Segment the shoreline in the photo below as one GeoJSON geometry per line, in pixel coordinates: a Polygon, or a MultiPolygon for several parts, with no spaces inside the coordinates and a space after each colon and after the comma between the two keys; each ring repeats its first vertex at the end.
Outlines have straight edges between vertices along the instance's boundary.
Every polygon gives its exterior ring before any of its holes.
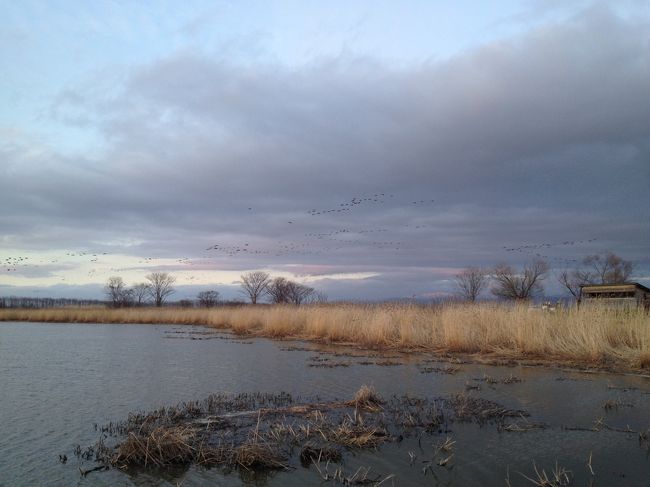
{"type": "Polygon", "coordinates": [[[0,309],[0,321],[53,323],[194,325],[229,332],[237,336],[259,337],[277,340],[295,340],[328,346],[336,345],[378,352],[398,352],[408,354],[427,354],[449,362],[461,360],[478,364],[510,366],[516,365],[568,369],[587,372],[596,371],[643,376],[650,372],[650,316],[642,311],[623,312],[600,309],[568,309],[550,313],[518,306],[488,305],[448,305],[436,308],[410,305],[344,305],[287,306],[245,306],[233,308],[117,308],[0,309]]]}

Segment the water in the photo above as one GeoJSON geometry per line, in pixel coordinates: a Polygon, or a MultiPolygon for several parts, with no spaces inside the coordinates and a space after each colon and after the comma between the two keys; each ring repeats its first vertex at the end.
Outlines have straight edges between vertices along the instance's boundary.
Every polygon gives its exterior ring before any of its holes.
{"type": "Polygon", "coordinates": [[[363,384],[371,384],[383,395],[408,393],[432,398],[465,391],[465,383],[482,385],[480,390],[468,393],[530,412],[530,421],[547,423],[549,428],[521,433],[499,432],[494,425],[451,424],[447,433],[382,446],[378,451],[354,452],[345,456],[343,468],[351,474],[360,466],[371,467],[372,474],[396,477],[382,485],[503,486],[509,471],[511,487],[533,485],[517,472],[533,476],[533,462],[549,474],[556,462],[571,471],[575,485],[650,486],[650,464],[647,447],[639,444],[638,433],[624,433],[603,428],[599,431],[571,431],[564,427],[591,427],[596,419],[612,427],[643,431],[650,428],[650,380],[643,377],[569,372],[542,368],[463,365],[457,374],[420,373],[423,356],[406,358],[401,366],[359,365],[356,360],[344,357],[331,360],[354,362],[349,368],[318,368],[306,366],[317,352],[288,350],[287,346],[304,344],[257,339],[246,343],[221,339],[197,340],[185,339],[190,328],[166,325],[116,325],[1,323],[0,328],[0,485],[129,485],[144,486],[175,485],[321,485],[321,479],[313,467],[263,475],[232,473],[194,468],[160,472],[125,473],[116,469],[80,476],[78,468],[92,468],[92,462],[81,462],[72,454],[75,445],[92,445],[99,437],[93,425],[124,419],[130,411],[146,410],[190,399],[199,399],[215,392],[286,392],[303,396],[317,395],[325,399],[348,398],[363,384]],[[436,466],[424,473],[425,462],[433,457],[433,444],[450,435],[456,442],[451,468],[436,466]],[[498,378],[514,375],[524,380],[520,383],[491,385],[472,380],[486,375],[498,378]],[[623,405],[610,411],[602,408],[605,400],[616,400],[623,405]],[[586,463],[590,455],[596,476],[592,478],[586,463]],[[58,462],[58,454],[68,455],[67,465],[58,462]],[[409,451],[417,457],[411,465],[409,451]]]}

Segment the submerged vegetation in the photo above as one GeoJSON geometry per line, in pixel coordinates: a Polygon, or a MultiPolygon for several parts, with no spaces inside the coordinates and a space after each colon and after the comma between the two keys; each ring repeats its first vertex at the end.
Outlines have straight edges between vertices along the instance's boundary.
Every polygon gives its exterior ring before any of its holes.
{"type": "Polygon", "coordinates": [[[384,350],[418,350],[439,353],[473,354],[518,360],[547,360],[591,366],[633,369],[650,367],[650,316],[642,310],[617,311],[594,307],[569,308],[546,312],[523,305],[510,306],[487,303],[483,304],[452,304],[434,307],[402,304],[365,305],[359,304],[325,304],[296,307],[290,305],[223,307],[200,309],[162,308],[125,308],[1,309],[0,320],[18,321],[101,323],[160,323],[202,325],[232,331],[236,334],[277,338],[295,338],[349,344],[384,350]]]}

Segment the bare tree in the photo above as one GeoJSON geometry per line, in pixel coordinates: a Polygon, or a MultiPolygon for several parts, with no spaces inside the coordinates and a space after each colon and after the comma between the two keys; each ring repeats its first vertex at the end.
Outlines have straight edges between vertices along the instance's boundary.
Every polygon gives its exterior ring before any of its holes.
{"type": "Polygon", "coordinates": [[[133,306],[135,297],[133,289],[129,288],[127,288],[122,292],[121,301],[121,307],[128,307],[133,306]]]}
{"type": "Polygon", "coordinates": [[[463,299],[473,302],[475,302],[477,298],[486,286],[487,282],[486,272],[484,270],[477,267],[470,267],[465,269],[455,276],[456,284],[463,299]]]}
{"type": "Polygon", "coordinates": [[[561,272],[558,277],[559,281],[576,300],[580,299],[581,287],[590,284],[620,284],[628,281],[634,269],[632,262],[623,259],[610,251],[602,255],[594,254],[584,258],[581,266],[571,270],[566,269],[561,272]]]}
{"type": "Polygon", "coordinates": [[[314,288],[298,283],[292,281],[288,281],[287,288],[288,301],[293,304],[298,305],[308,301],[315,291],[314,288]]]}
{"type": "Polygon", "coordinates": [[[504,299],[517,300],[527,300],[544,291],[541,284],[549,268],[548,264],[543,260],[537,259],[525,265],[523,271],[519,274],[510,266],[506,264],[501,264],[496,267],[493,272],[493,277],[495,285],[491,292],[496,296],[504,299]]]}
{"type": "Polygon", "coordinates": [[[121,277],[114,276],[109,278],[105,286],[105,292],[112,307],[118,308],[123,305],[123,295],[126,289],[126,285],[121,277]]]}
{"type": "Polygon", "coordinates": [[[567,270],[569,269],[564,269],[558,276],[559,281],[576,300],[580,300],[581,290],[582,286],[593,283],[594,281],[592,274],[587,271],[579,269],[567,270]]]}
{"type": "Polygon", "coordinates": [[[633,272],[634,266],[632,262],[623,259],[617,255],[610,251],[602,255],[591,255],[586,257],[583,262],[584,265],[592,270],[599,284],[617,284],[627,282],[633,272]]]}
{"type": "Polygon", "coordinates": [[[267,293],[270,297],[272,303],[277,304],[289,303],[289,292],[288,287],[289,281],[282,277],[278,277],[269,282],[267,289],[267,293]]]}
{"type": "Polygon", "coordinates": [[[270,297],[272,302],[276,304],[290,303],[292,304],[299,305],[308,302],[316,297],[314,289],[299,283],[287,279],[282,277],[277,277],[270,282],[267,287],[267,293],[270,297]]]}
{"type": "Polygon", "coordinates": [[[155,306],[161,307],[167,297],[176,291],[172,287],[176,279],[167,273],[159,272],[154,272],[146,276],[146,278],[150,284],[149,292],[154,302],[155,306]]]}
{"type": "Polygon", "coordinates": [[[328,299],[328,296],[322,291],[315,291],[311,297],[310,295],[309,302],[312,303],[317,303],[322,304],[327,303],[328,299]]]}
{"type": "Polygon", "coordinates": [[[134,302],[137,306],[141,306],[146,303],[147,298],[150,294],[150,290],[151,286],[147,283],[138,283],[132,287],[134,302]]]}
{"type": "Polygon", "coordinates": [[[243,288],[239,291],[248,296],[252,304],[257,304],[258,300],[267,293],[270,281],[270,277],[268,273],[260,271],[256,271],[241,275],[240,285],[243,288]]]}
{"type": "Polygon", "coordinates": [[[220,294],[218,291],[212,290],[202,291],[197,294],[197,298],[199,306],[208,308],[216,306],[219,300],[220,294]]]}

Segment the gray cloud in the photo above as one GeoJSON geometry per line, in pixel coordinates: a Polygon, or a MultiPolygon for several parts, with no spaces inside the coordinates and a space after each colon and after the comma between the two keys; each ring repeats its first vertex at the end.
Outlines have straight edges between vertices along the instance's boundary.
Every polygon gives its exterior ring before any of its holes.
{"type": "Polygon", "coordinates": [[[81,94],[71,87],[56,100],[53,110],[61,120],[92,124],[108,141],[105,152],[74,157],[18,141],[0,145],[0,205],[13,210],[0,216],[6,242],[20,248],[104,247],[98,242],[129,238],[143,242],[123,250],[139,256],[215,258],[215,268],[232,270],[300,264],[370,272],[381,269],[380,276],[356,282],[322,282],[323,287],[356,295],[390,296],[448,289],[422,269],[488,265],[505,259],[521,262],[531,255],[504,253],[502,246],[544,242],[553,244],[544,254],[556,258],[574,258],[611,248],[649,269],[650,212],[642,202],[650,182],[650,71],[647,20],[624,20],[605,8],[591,8],[565,22],[543,26],[516,38],[480,47],[440,62],[395,68],[369,58],[345,57],[317,61],[297,69],[275,64],[238,65],[198,52],[180,52],[146,66],[137,67],[105,96],[96,87],[81,94]],[[354,197],[376,199],[343,211],[310,216],[308,210],[340,209],[354,197]],[[594,242],[571,246],[560,243],[593,238],[594,242]],[[206,249],[216,243],[235,252],[206,249]],[[318,239],[309,234],[332,234],[318,239]]]}

